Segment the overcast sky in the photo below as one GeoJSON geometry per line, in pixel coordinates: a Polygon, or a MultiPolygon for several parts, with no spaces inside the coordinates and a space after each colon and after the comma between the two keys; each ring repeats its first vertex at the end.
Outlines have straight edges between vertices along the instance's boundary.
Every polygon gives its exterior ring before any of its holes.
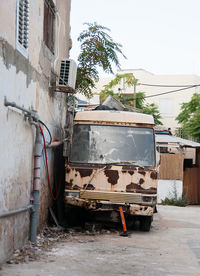
{"type": "Polygon", "coordinates": [[[69,56],[76,60],[80,50],[77,40],[78,34],[86,27],[82,24],[86,22],[96,22],[111,29],[110,36],[117,42],[123,44],[123,53],[127,56],[127,60],[120,57],[121,69],[132,69],[141,68],[156,74],[196,74],[200,75],[200,0],[107,0],[72,0],[71,15],[71,35],[73,42],[73,47],[69,56]]]}

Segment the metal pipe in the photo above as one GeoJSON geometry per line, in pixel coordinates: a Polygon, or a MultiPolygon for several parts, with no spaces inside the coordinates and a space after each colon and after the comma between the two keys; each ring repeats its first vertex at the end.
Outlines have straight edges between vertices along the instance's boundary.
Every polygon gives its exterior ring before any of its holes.
{"type": "Polygon", "coordinates": [[[30,240],[32,243],[36,243],[37,230],[38,220],[38,209],[39,205],[40,187],[40,177],[41,165],[42,147],[43,149],[42,142],[42,136],[39,128],[37,125],[36,130],[36,140],[35,144],[34,161],[34,169],[33,186],[33,190],[32,194],[34,199],[33,204],[33,208],[35,210],[31,213],[30,222],[30,240]]]}
{"type": "Polygon", "coordinates": [[[57,141],[50,143],[52,144],[46,144],[46,148],[53,148],[61,145],[66,141],[68,140],[66,139],[65,139],[61,141],[57,141]]]}
{"type": "Polygon", "coordinates": [[[32,117],[34,120],[38,120],[39,119],[37,113],[37,111],[33,110],[29,110],[23,107],[18,105],[14,102],[10,102],[6,100],[8,99],[5,97],[4,98],[4,105],[8,107],[9,106],[13,107],[20,110],[25,113],[32,117]]]}
{"type": "MultiPolygon", "coordinates": [[[[37,231],[38,219],[39,196],[40,194],[40,173],[41,169],[40,166],[43,146],[42,145],[42,137],[38,124],[39,117],[36,110],[29,110],[23,107],[18,105],[14,102],[9,102],[5,96],[4,101],[4,105],[6,106],[10,106],[20,110],[25,113],[25,116],[28,117],[29,121],[30,124],[35,126],[36,128],[35,153],[34,151],[34,168],[33,185],[33,189],[32,193],[33,197],[33,202],[32,209],[33,207],[33,212],[31,212],[30,221],[30,241],[34,243],[36,242],[37,231]]],[[[3,216],[5,216],[4,213],[3,216]]]]}
{"type": "Polygon", "coordinates": [[[0,214],[0,218],[2,218],[14,215],[20,213],[28,211],[28,210],[33,208],[33,205],[31,205],[27,206],[27,207],[12,211],[3,213],[4,214],[0,214]]]}

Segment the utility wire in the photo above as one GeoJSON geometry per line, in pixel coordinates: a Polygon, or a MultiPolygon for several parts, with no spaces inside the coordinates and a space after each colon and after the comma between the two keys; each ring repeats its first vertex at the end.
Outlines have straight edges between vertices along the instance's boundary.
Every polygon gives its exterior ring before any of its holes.
{"type": "Polygon", "coordinates": [[[40,123],[45,127],[49,135],[50,139],[51,140],[47,143],[50,144],[52,143],[52,137],[51,133],[49,129],[43,121],[39,120],[38,119],[39,123],[40,123]]]}
{"type": "MultiPolygon", "coordinates": [[[[137,83],[137,85],[149,86],[156,87],[190,87],[195,85],[168,85],[162,84],[164,85],[154,84],[149,84],[141,83],[137,83]]],[[[197,84],[197,86],[200,86],[200,84],[197,84]]]]}
{"type": "Polygon", "coordinates": [[[160,93],[147,96],[143,97],[145,98],[149,98],[158,96],[168,94],[177,92],[185,90],[196,87],[200,86],[199,83],[198,85],[194,85],[187,87],[186,87],[179,89],[174,90],[160,93]]]}

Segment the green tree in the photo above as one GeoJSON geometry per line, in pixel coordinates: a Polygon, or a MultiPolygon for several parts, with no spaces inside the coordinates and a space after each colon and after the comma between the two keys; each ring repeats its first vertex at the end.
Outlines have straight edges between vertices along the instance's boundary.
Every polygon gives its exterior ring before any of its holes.
{"type": "MultiPolygon", "coordinates": [[[[114,79],[109,82],[100,93],[100,101],[102,104],[104,100],[110,95],[114,97],[115,99],[119,100],[119,95],[115,93],[114,94],[113,88],[118,85],[120,85],[121,81],[123,80],[127,87],[132,87],[136,84],[138,80],[130,73],[125,73],[127,74],[117,74],[114,79]]],[[[145,104],[145,93],[143,92],[137,92],[136,95],[136,108],[140,109],[143,113],[153,115],[154,119],[156,125],[162,125],[162,122],[160,121],[161,117],[158,107],[153,103],[151,104],[145,104]]],[[[133,103],[134,101],[133,96],[126,96],[122,94],[121,96],[120,94],[120,102],[126,106],[133,107],[133,103]]]]}
{"type": "Polygon", "coordinates": [[[76,88],[81,93],[88,97],[92,97],[92,90],[95,86],[95,82],[98,81],[99,76],[98,67],[102,68],[104,72],[109,73],[113,73],[113,65],[119,68],[120,65],[118,55],[119,54],[126,58],[122,52],[121,48],[122,48],[121,44],[114,42],[110,35],[107,33],[111,30],[103,26],[99,25],[95,22],[96,23],[85,23],[87,29],[81,32],[77,40],[81,43],[80,47],[81,51],[78,57],[78,64],[77,75],[76,88]]]}
{"type": "Polygon", "coordinates": [[[142,108],[142,112],[146,114],[150,114],[153,115],[154,119],[156,125],[162,125],[162,122],[160,121],[161,117],[159,110],[156,104],[155,103],[147,104],[149,103],[145,104],[142,108]]]}
{"type": "Polygon", "coordinates": [[[191,136],[197,140],[198,141],[200,141],[200,94],[194,93],[190,101],[186,103],[182,103],[181,107],[181,111],[177,117],[176,120],[181,124],[184,131],[185,134],[186,132],[186,136],[191,136]]]}

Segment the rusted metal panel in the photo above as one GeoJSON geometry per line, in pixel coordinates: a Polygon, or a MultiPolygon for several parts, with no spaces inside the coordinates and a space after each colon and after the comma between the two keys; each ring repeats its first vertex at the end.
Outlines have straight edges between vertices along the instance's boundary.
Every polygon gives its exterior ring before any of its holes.
{"type": "Polygon", "coordinates": [[[129,211],[130,215],[138,215],[149,216],[153,216],[153,207],[149,206],[143,206],[135,204],[131,204],[133,205],[130,205],[129,211]]]}
{"type": "Polygon", "coordinates": [[[70,205],[75,206],[76,206],[87,209],[94,209],[96,208],[96,204],[97,203],[86,200],[71,196],[65,196],[65,202],[70,205]]]}
{"type": "Polygon", "coordinates": [[[93,112],[87,111],[83,111],[85,112],[78,112],[75,117],[75,124],[77,120],[80,123],[88,122],[87,123],[92,121],[94,123],[99,122],[104,123],[104,124],[109,122],[113,124],[116,123],[120,124],[124,123],[129,124],[145,124],[145,126],[150,125],[154,125],[154,120],[152,116],[147,114],[131,112],[124,112],[116,111],[118,112],[108,111],[104,111],[103,113],[100,111],[91,111],[93,112]]]}
{"type": "Polygon", "coordinates": [[[80,198],[90,199],[99,200],[103,200],[107,201],[107,200],[113,203],[138,203],[142,202],[142,198],[141,194],[128,193],[120,192],[107,192],[95,191],[81,190],[80,193],[80,198]]]}
{"type": "Polygon", "coordinates": [[[66,188],[74,190],[80,189],[90,190],[118,192],[143,193],[145,194],[149,193],[156,194],[157,192],[157,173],[156,169],[147,169],[138,167],[124,166],[100,166],[78,165],[69,167],[67,164],[66,173],[66,188]]]}

